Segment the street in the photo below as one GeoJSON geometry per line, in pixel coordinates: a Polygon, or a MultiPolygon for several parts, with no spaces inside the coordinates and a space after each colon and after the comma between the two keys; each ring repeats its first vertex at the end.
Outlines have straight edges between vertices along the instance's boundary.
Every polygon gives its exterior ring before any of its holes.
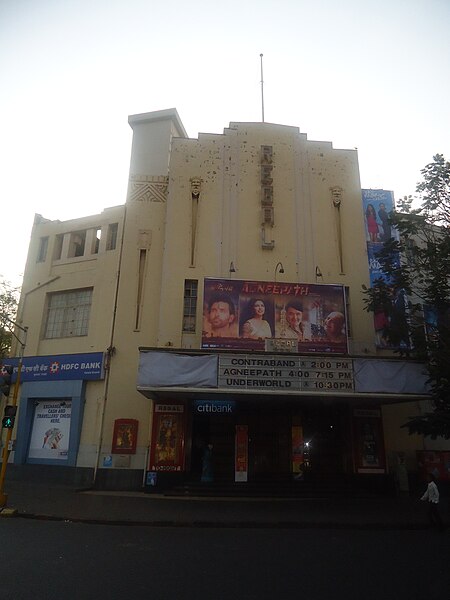
{"type": "Polygon", "coordinates": [[[142,599],[163,600],[244,600],[287,599],[328,600],[355,598],[393,600],[442,600],[447,597],[450,583],[449,556],[450,532],[440,534],[430,530],[286,529],[191,528],[100,525],[16,518],[0,520],[0,534],[2,539],[1,600],[97,600],[142,599]]]}

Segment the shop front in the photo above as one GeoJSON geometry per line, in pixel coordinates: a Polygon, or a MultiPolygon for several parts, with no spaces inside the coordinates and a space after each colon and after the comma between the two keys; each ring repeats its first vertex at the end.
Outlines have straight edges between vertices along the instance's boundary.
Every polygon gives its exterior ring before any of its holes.
{"type": "Polygon", "coordinates": [[[181,483],[250,484],[264,483],[281,484],[306,481],[325,482],[351,479],[355,474],[386,473],[382,425],[380,408],[356,409],[343,399],[328,399],[309,397],[294,399],[276,395],[269,397],[255,397],[249,400],[236,395],[226,399],[190,399],[154,403],[153,426],[149,471],[164,487],[181,483]]]}
{"type": "Polygon", "coordinates": [[[219,402],[194,401],[191,405],[191,426],[187,446],[191,450],[187,457],[186,471],[191,478],[201,480],[202,472],[202,457],[207,447],[211,445],[215,480],[240,482],[245,481],[252,482],[272,480],[277,481],[290,481],[308,474],[331,476],[352,471],[351,459],[352,448],[350,415],[346,405],[314,407],[280,399],[273,398],[269,400],[256,401],[234,400],[219,402]],[[233,408],[228,412],[221,412],[219,407],[230,404],[233,408]],[[205,405],[211,408],[207,413],[197,411],[205,405]],[[237,465],[243,466],[240,471],[237,465]]]}
{"type": "Polygon", "coordinates": [[[320,357],[194,352],[176,352],[141,349],[138,389],[153,401],[153,428],[148,472],[165,485],[186,482],[226,482],[230,484],[251,484],[259,482],[327,481],[387,474],[382,419],[382,404],[409,401],[425,390],[425,383],[417,364],[398,361],[382,361],[335,357],[320,357]]]}

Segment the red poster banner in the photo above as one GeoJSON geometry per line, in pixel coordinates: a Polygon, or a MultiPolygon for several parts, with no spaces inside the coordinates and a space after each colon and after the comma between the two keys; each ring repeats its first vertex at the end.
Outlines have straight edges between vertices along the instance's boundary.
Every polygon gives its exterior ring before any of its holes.
{"type": "Polygon", "coordinates": [[[248,482],[248,425],[237,425],[235,435],[235,482],[248,482]]]}
{"type": "Polygon", "coordinates": [[[204,297],[202,339],[202,348],[218,348],[242,350],[263,350],[270,351],[273,347],[289,349],[294,352],[315,353],[347,353],[347,338],[345,294],[343,286],[299,283],[284,283],[244,280],[216,279],[206,278],[204,282],[204,297]]]}
{"type": "Polygon", "coordinates": [[[427,474],[432,473],[439,481],[450,481],[450,451],[418,451],[417,455],[420,472],[424,481],[426,481],[427,474]]]}
{"type": "Polygon", "coordinates": [[[184,470],[184,451],[185,429],[184,405],[160,405],[156,404],[154,409],[153,428],[149,471],[179,472],[184,470]]]}
{"type": "Polygon", "coordinates": [[[113,440],[111,452],[115,454],[135,454],[136,452],[138,425],[138,421],[133,419],[116,419],[114,425],[113,440]]]}
{"type": "Polygon", "coordinates": [[[302,469],[304,462],[304,449],[303,428],[299,425],[297,426],[292,426],[291,434],[292,438],[292,472],[294,475],[298,475],[302,473],[302,469]]]}

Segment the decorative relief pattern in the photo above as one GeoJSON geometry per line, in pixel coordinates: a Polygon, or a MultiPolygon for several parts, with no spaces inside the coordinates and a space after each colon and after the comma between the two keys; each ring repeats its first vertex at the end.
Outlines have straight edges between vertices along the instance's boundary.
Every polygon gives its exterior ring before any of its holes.
{"type": "Polygon", "coordinates": [[[199,202],[202,184],[202,180],[200,176],[195,176],[190,179],[191,189],[191,201],[192,199],[191,211],[191,267],[195,267],[195,257],[198,222],[199,206],[199,202]]]}
{"type": "Polygon", "coordinates": [[[330,188],[332,203],[335,210],[335,218],[336,228],[338,247],[338,255],[340,271],[341,274],[344,274],[343,252],[342,235],[341,210],[340,212],[343,196],[343,189],[338,186],[334,186],[330,188]]]}
{"type": "Polygon", "coordinates": [[[273,249],[275,244],[274,240],[267,239],[271,235],[274,224],[273,191],[273,179],[272,175],[273,169],[273,147],[265,145],[261,147],[260,161],[261,189],[261,245],[263,249],[273,249]]]}
{"type": "Polygon", "coordinates": [[[330,188],[332,199],[333,205],[335,208],[339,208],[341,204],[342,200],[342,196],[343,190],[340,186],[335,186],[330,188]]]}
{"type": "Polygon", "coordinates": [[[168,176],[156,176],[132,175],[129,180],[128,193],[128,202],[166,202],[168,184],[168,176]]]}

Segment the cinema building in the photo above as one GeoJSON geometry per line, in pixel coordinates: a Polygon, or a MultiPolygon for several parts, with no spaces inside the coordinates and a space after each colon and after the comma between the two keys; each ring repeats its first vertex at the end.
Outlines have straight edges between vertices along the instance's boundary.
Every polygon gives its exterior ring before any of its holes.
{"type": "Polygon", "coordinates": [[[133,135],[128,192],[125,205],[106,209],[101,214],[65,222],[48,221],[37,214],[33,228],[17,319],[29,331],[21,373],[20,404],[14,432],[13,473],[64,479],[111,489],[167,489],[190,484],[248,489],[262,481],[277,486],[348,479],[366,481],[391,479],[400,465],[411,474],[418,472],[418,452],[442,449],[439,441],[429,442],[400,428],[408,417],[428,408],[426,377],[422,364],[396,358],[374,329],[374,317],[364,311],[362,285],[369,286],[374,265],[372,243],[381,243],[384,234],[382,218],[375,214],[376,227],[366,214],[369,203],[377,214],[383,204],[392,206],[392,194],[379,190],[361,190],[356,150],[337,150],[328,142],[311,141],[296,127],[266,123],[232,123],[220,134],[203,134],[189,139],[175,109],[130,116],[133,135]]]}

